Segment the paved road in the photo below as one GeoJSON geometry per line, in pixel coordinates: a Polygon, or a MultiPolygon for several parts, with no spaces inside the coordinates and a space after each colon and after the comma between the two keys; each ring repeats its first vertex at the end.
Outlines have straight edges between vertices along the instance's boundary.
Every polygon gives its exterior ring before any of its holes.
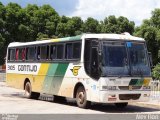
{"type": "Polygon", "coordinates": [[[0,82],[0,113],[2,114],[7,113],[20,114],[33,114],[31,113],[38,114],[59,114],[63,113],[68,114],[111,114],[137,114],[141,113],[148,114],[152,113],[156,114],[160,114],[160,106],[147,106],[139,104],[134,104],[130,103],[128,107],[122,110],[118,109],[113,105],[109,104],[94,104],[88,109],[82,109],[77,107],[75,102],[72,100],[68,100],[67,104],[63,102],[55,103],[51,101],[52,99],[50,98],[50,101],[47,101],[43,99],[47,97],[41,97],[41,100],[33,100],[24,98],[24,92],[25,91],[12,88],[5,85],[5,82],[0,82]]]}

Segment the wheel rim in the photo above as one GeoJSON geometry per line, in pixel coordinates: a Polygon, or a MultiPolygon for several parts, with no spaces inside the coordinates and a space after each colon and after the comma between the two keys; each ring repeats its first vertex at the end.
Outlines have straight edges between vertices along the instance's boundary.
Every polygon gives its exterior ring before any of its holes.
{"type": "Polygon", "coordinates": [[[29,85],[30,84],[26,84],[25,89],[25,95],[28,96],[29,96],[31,92],[31,89],[29,85]]]}
{"type": "Polygon", "coordinates": [[[78,102],[81,104],[83,104],[85,100],[85,95],[84,91],[82,91],[78,93],[78,102]]]}

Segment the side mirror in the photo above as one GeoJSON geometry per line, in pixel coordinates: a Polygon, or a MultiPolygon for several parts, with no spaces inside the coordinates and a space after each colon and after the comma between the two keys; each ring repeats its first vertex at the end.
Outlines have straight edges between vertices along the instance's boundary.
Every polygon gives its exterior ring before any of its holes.
{"type": "Polygon", "coordinates": [[[150,67],[153,67],[152,54],[151,52],[148,52],[149,61],[150,63],[150,67]]]}

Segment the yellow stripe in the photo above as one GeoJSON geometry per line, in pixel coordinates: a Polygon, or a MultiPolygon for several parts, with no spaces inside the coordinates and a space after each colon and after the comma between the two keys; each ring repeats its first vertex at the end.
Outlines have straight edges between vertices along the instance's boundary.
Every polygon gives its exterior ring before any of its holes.
{"type": "Polygon", "coordinates": [[[61,40],[57,39],[51,39],[51,42],[59,42],[61,40]]]}
{"type": "Polygon", "coordinates": [[[144,78],[143,84],[144,86],[148,86],[151,80],[150,78],[144,78]]]}
{"type": "Polygon", "coordinates": [[[41,92],[42,90],[43,84],[48,70],[49,66],[49,64],[47,63],[43,63],[42,65],[41,63],[40,69],[38,73],[39,74],[35,76],[33,80],[32,89],[33,91],[37,92],[41,92]]]}
{"type": "Polygon", "coordinates": [[[7,80],[6,78],[7,85],[11,86],[15,88],[22,89],[24,89],[24,82],[27,77],[32,83],[32,75],[30,74],[25,74],[11,73],[7,73],[7,80]]]}
{"type": "Polygon", "coordinates": [[[41,92],[42,90],[43,83],[45,79],[48,69],[50,64],[46,63],[45,63],[41,64],[41,65],[37,75],[27,74],[23,73],[25,74],[11,73],[7,73],[7,81],[6,79],[7,85],[17,88],[22,89],[24,89],[24,82],[27,77],[30,81],[32,86],[32,91],[37,92],[41,92]]]}

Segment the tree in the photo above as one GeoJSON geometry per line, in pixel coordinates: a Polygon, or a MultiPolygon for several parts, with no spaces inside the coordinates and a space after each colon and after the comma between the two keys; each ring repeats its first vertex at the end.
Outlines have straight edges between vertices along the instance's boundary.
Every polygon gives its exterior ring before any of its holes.
{"type": "Polygon", "coordinates": [[[111,17],[110,15],[107,19],[107,16],[104,20],[104,21],[101,22],[102,29],[101,30],[102,33],[117,33],[119,34],[125,32],[130,32],[128,33],[133,34],[134,30],[134,27],[135,25],[133,21],[130,21],[126,18],[122,16],[121,16],[117,18],[113,15],[111,17]]]}
{"type": "Polygon", "coordinates": [[[156,8],[158,9],[154,9],[156,10],[152,11],[152,15],[150,20],[154,28],[155,27],[160,29],[160,9],[156,8]]]}
{"type": "Polygon", "coordinates": [[[153,74],[154,79],[160,80],[160,64],[157,64],[153,70],[152,74],[153,74]]]}
{"type": "Polygon", "coordinates": [[[71,19],[69,17],[63,16],[60,18],[60,21],[57,26],[56,33],[57,36],[59,37],[63,37],[68,36],[67,33],[67,28],[66,30],[67,26],[67,22],[71,19]]]}
{"type": "Polygon", "coordinates": [[[19,12],[21,8],[18,4],[14,3],[9,3],[6,7],[5,22],[6,20],[6,32],[9,34],[7,34],[9,39],[7,39],[8,44],[9,43],[17,40],[18,32],[17,33],[18,29],[18,26],[20,22],[19,18],[18,17],[18,12],[19,12]]]}
{"type": "Polygon", "coordinates": [[[160,53],[158,53],[160,49],[160,19],[159,21],[160,15],[160,9],[154,9],[156,10],[152,11],[152,15],[151,18],[143,21],[142,25],[136,28],[135,31],[134,35],[137,36],[142,37],[146,40],[148,49],[152,54],[153,58],[153,62],[155,66],[160,60],[160,59],[158,55],[160,53]]]}
{"type": "Polygon", "coordinates": [[[90,32],[91,33],[98,33],[101,31],[98,31],[99,22],[97,20],[90,17],[84,22],[83,27],[83,31],[86,33],[90,32]]]}
{"type": "Polygon", "coordinates": [[[131,34],[133,34],[134,30],[135,23],[132,21],[130,21],[126,18],[122,16],[121,15],[118,19],[117,17],[117,22],[119,30],[120,33],[129,32],[131,34]]]}
{"type": "Polygon", "coordinates": [[[30,35],[32,39],[31,39],[32,41],[40,38],[38,37],[41,36],[42,36],[42,34],[46,36],[51,37],[54,35],[56,35],[56,29],[60,18],[59,17],[58,13],[49,5],[44,5],[40,7],[39,7],[36,5],[31,5],[29,4],[25,9],[27,16],[29,16],[30,20],[29,25],[28,24],[30,31],[31,29],[30,35]]]}

